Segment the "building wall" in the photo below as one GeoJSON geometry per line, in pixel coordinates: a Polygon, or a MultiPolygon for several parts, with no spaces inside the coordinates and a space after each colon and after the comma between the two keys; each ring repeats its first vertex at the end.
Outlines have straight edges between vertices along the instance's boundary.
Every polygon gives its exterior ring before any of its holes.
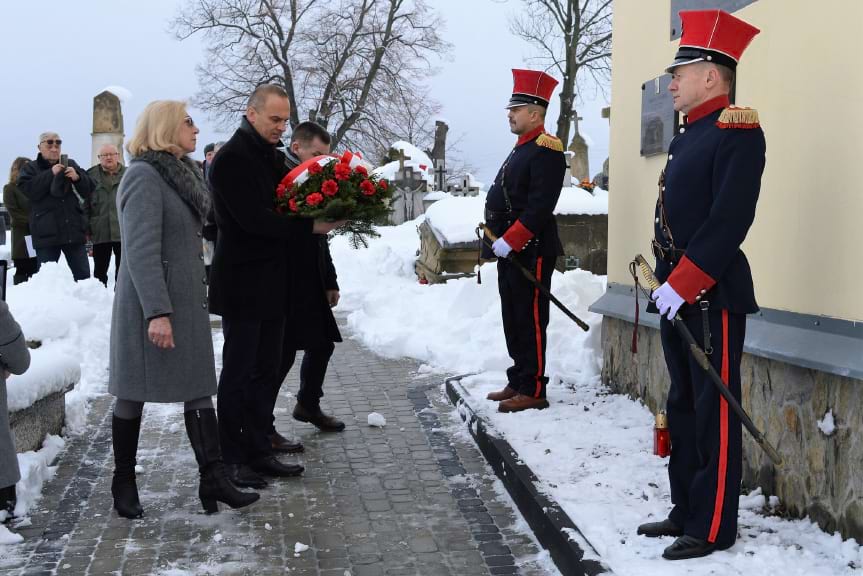
{"type": "MultiPolygon", "coordinates": [[[[858,41],[863,20],[863,2],[828,0],[816,4],[802,0],[759,0],[734,13],[762,30],[747,50],[738,69],[736,104],[757,108],[767,138],[767,163],[755,222],[743,247],[753,268],[758,302],[763,307],[863,321],[863,301],[858,294],[863,275],[856,253],[863,244],[863,228],[858,222],[863,214],[863,113],[863,75],[860,71],[858,41]]],[[[627,265],[636,253],[649,254],[657,180],[667,156],[640,157],[641,84],[661,74],[676,52],[677,41],[670,41],[670,0],[624,0],[615,3],[613,56],[610,171],[614,176],[614,191],[609,200],[609,283],[631,283],[627,265]]]]}

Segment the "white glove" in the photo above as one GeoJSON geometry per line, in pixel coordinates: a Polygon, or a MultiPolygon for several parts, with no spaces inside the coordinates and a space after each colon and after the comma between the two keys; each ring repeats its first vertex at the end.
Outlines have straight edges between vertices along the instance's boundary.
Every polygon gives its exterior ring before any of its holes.
{"type": "Polygon", "coordinates": [[[652,293],[652,299],[655,301],[661,316],[665,315],[669,320],[673,320],[678,311],[685,301],[673,288],[667,281],[652,293]]]}
{"type": "Polygon", "coordinates": [[[492,248],[494,254],[500,258],[505,258],[508,256],[512,249],[506,241],[502,237],[499,238],[493,243],[492,248]]]}

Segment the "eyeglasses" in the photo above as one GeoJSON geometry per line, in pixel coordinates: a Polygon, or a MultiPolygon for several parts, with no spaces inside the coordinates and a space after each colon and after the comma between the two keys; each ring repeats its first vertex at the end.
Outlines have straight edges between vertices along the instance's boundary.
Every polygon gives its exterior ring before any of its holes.
{"type": "Polygon", "coordinates": [[[60,139],[47,139],[42,141],[41,140],[40,144],[46,144],[50,147],[54,146],[55,145],[59,148],[62,144],[62,140],[60,139]]]}
{"type": "Polygon", "coordinates": [[[120,153],[104,153],[106,154],[101,154],[96,157],[100,159],[104,158],[117,157],[118,157],[120,153]]]}
{"type": "Polygon", "coordinates": [[[190,127],[194,127],[195,125],[194,121],[193,120],[190,116],[188,116],[184,118],[184,120],[185,124],[190,127]]]}

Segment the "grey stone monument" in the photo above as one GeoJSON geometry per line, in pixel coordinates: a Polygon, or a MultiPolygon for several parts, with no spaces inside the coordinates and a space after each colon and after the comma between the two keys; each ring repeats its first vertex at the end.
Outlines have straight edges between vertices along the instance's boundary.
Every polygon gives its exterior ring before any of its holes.
{"type": "Polygon", "coordinates": [[[420,173],[416,171],[410,166],[405,166],[405,160],[412,159],[405,155],[403,150],[398,150],[395,155],[390,155],[399,161],[399,168],[391,184],[396,188],[394,193],[391,205],[390,223],[396,225],[412,220],[424,213],[423,198],[428,191],[427,183],[420,173]]]}
{"type": "Polygon", "coordinates": [[[576,112],[574,122],[574,133],[572,141],[568,149],[573,153],[573,157],[570,166],[571,175],[579,182],[590,178],[588,151],[588,146],[586,142],[579,132],[578,127],[578,121],[583,119],[576,112]]]}
{"type": "Polygon", "coordinates": [[[110,144],[115,145],[120,155],[120,162],[125,164],[123,147],[124,139],[124,123],[120,99],[116,94],[106,90],[94,97],[93,108],[92,152],[91,165],[98,164],[98,151],[103,145],[110,144]]]}

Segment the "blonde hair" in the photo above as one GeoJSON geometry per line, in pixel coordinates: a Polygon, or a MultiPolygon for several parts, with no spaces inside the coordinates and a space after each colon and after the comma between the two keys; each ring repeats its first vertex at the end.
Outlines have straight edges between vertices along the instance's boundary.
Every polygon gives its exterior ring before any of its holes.
{"type": "Polygon", "coordinates": [[[138,119],[134,134],[125,147],[132,157],[136,157],[147,151],[166,151],[174,154],[183,150],[177,144],[178,133],[182,123],[187,115],[186,102],[169,100],[157,100],[148,104],[138,119]]]}
{"type": "Polygon", "coordinates": [[[17,181],[19,173],[23,166],[30,162],[30,159],[25,157],[17,157],[13,162],[11,166],[10,172],[9,183],[14,185],[17,181]]]}

